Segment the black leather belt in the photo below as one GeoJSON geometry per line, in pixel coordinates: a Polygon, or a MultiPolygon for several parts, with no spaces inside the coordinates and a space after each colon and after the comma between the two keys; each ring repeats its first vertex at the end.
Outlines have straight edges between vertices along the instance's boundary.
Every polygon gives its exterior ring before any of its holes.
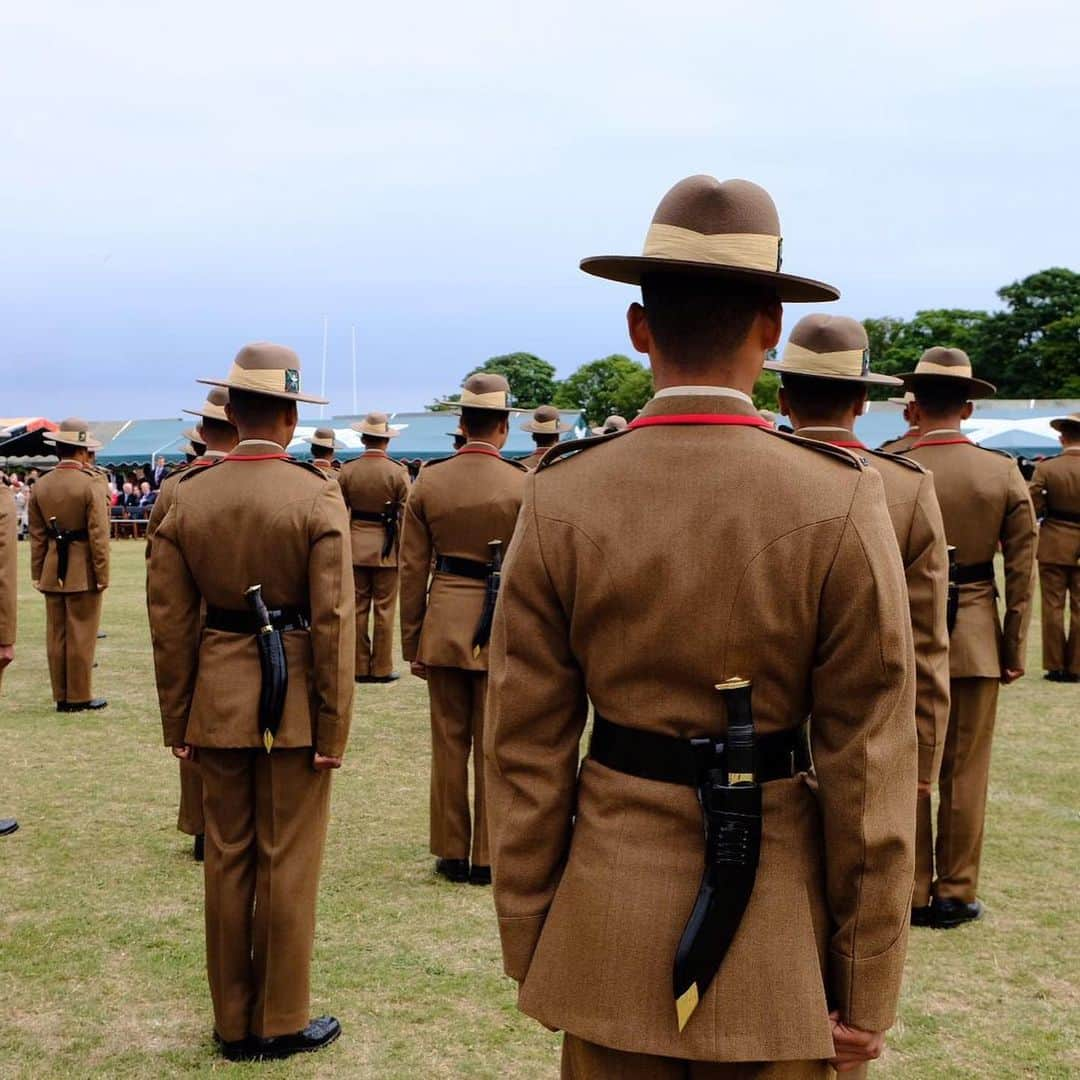
{"type": "Polygon", "coordinates": [[[358,510],[351,510],[351,516],[352,520],[381,524],[385,524],[385,515],[380,512],[373,512],[358,510]]]}
{"type": "Polygon", "coordinates": [[[1080,524],[1080,513],[1054,509],[1048,509],[1045,515],[1045,519],[1065,522],[1075,524],[1080,524]]]}
{"type": "Polygon", "coordinates": [[[89,533],[87,528],[73,530],[61,530],[59,535],[50,532],[49,535],[54,541],[66,543],[77,541],[89,541],[89,533]]]}
{"type": "MultiPolygon", "coordinates": [[[[701,779],[701,755],[690,740],[618,725],[596,714],[588,757],[609,768],[645,779],[697,787],[701,779]]],[[[755,737],[755,775],[758,783],[790,778],[811,768],[811,758],[806,724],[799,728],[755,737]]]]}
{"type": "Polygon", "coordinates": [[[986,582],[995,582],[995,576],[993,562],[985,562],[973,564],[958,565],[955,570],[955,582],[959,585],[968,585],[986,582]]]}
{"type": "MultiPolygon", "coordinates": [[[[230,633],[256,635],[261,628],[259,621],[252,611],[207,607],[205,625],[207,629],[230,633]]],[[[274,629],[282,632],[310,630],[310,612],[296,607],[284,607],[279,609],[269,609],[269,615],[274,629]]]]}
{"type": "Polygon", "coordinates": [[[439,555],[435,561],[435,571],[478,580],[486,581],[490,572],[490,567],[488,563],[469,559],[439,555]]]}

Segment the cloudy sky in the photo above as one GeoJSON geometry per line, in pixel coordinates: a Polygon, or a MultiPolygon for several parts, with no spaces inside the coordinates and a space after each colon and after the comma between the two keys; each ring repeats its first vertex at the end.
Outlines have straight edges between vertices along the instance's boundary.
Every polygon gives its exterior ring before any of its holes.
{"type": "Polygon", "coordinates": [[[245,340],[270,339],[292,344],[304,358],[306,387],[318,387],[324,313],[328,317],[331,412],[351,411],[350,326],[357,326],[361,408],[418,408],[491,354],[526,349],[547,358],[564,374],[597,355],[628,350],[622,314],[634,290],[586,277],[575,268],[586,254],[637,252],[655,204],[674,180],[694,172],[751,178],[769,188],[781,211],[786,269],[837,283],[844,294],[833,310],[854,315],[908,314],[927,306],[992,307],[997,287],[1048,265],[1079,265],[1080,16],[1071,0],[931,0],[733,5],[685,0],[554,0],[528,5],[506,3],[190,2],[38,2],[0,5],[0,415],[167,416],[202,399],[193,378],[223,371],[245,340]]]}

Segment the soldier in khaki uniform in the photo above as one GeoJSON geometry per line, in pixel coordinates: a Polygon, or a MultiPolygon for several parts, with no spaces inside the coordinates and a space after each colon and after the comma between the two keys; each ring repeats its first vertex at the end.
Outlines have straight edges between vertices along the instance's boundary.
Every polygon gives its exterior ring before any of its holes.
{"type": "MultiPolygon", "coordinates": [[[[829,442],[863,456],[881,474],[890,515],[904,565],[916,660],[916,719],[919,759],[919,818],[929,820],[931,788],[937,781],[944,749],[949,710],[949,643],[947,625],[948,560],[944,529],[931,475],[909,459],[865,447],[855,435],[854,426],[865,405],[869,384],[899,385],[901,381],[869,370],[869,345],[864,327],[856,320],[841,316],[809,315],[792,329],[782,360],[764,365],[783,376],[779,403],[799,436],[829,442]]],[[[917,925],[929,924],[931,866],[917,870],[912,920],[917,925]]]]}
{"type": "Polygon", "coordinates": [[[332,428],[320,427],[315,430],[312,436],[305,440],[309,446],[314,465],[335,478],[339,478],[341,470],[334,465],[334,454],[336,450],[344,449],[344,445],[338,441],[332,428]]]}
{"type": "Polygon", "coordinates": [[[351,518],[352,557],[356,610],[356,646],[355,679],[361,683],[391,683],[400,677],[393,669],[393,635],[398,586],[399,538],[401,514],[409,492],[408,469],[388,456],[389,440],[399,435],[386,414],[373,412],[351,427],[361,435],[365,453],[344,465],[339,480],[351,518]]]}
{"type": "Polygon", "coordinates": [[[948,929],[979,918],[984,910],[976,894],[983,837],[993,732],[1000,684],[1009,684],[1023,675],[1034,573],[1036,526],[1031,500],[1015,460],[1006,453],[983,449],[966,438],[959,428],[973,410],[971,398],[993,396],[994,386],[973,376],[970,360],[962,350],[936,347],[925,351],[914,372],[903,376],[915,396],[914,408],[921,438],[906,454],[932,472],[948,543],[956,549],[955,579],[959,587],[959,607],[950,640],[950,711],[939,783],[940,802],[935,846],[928,802],[919,801],[915,901],[932,894],[931,910],[922,917],[936,928],[948,929]],[[993,561],[1000,543],[1005,560],[1005,609],[1003,625],[999,617],[993,561]]]}
{"type": "Polygon", "coordinates": [[[613,433],[627,429],[628,422],[624,417],[617,415],[611,415],[606,419],[602,425],[590,429],[592,436],[598,436],[613,433]]]}
{"type": "Polygon", "coordinates": [[[529,478],[519,524],[507,560],[492,646],[487,756],[496,903],[506,972],[520,983],[519,1007],[552,1029],[562,1029],[564,1078],[827,1077],[830,1059],[852,1070],[878,1054],[896,1013],[905,955],[912,876],[917,763],[912,642],[901,563],[879,473],[845,450],[780,433],[759,416],[750,395],[766,355],[781,336],[781,301],[832,301],[834,288],[779,272],[780,228],[772,199],[755,184],[697,176],[678,183],[659,204],[641,257],[602,257],[581,264],[588,273],[642,286],[643,303],[628,310],[631,341],[650,356],[657,394],[626,432],[561,446],[529,478]],[[695,903],[705,859],[699,763],[713,746],[688,740],[724,734],[731,722],[716,686],[731,678],[751,680],[762,807],[762,850],[751,895],[730,949],[704,992],[673,997],[673,959],[695,903]],[[589,755],[579,770],[579,746],[591,702],[596,712],[589,755]],[[804,721],[809,713],[816,781],[810,772],[804,721]]]}
{"type": "Polygon", "coordinates": [[[534,411],[531,418],[520,426],[521,431],[530,432],[537,448],[533,453],[519,460],[521,464],[531,471],[535,469],[549,449],[559,442],[561,435],[573,430],[571,426],[562,422],[559,411],[551,406],[541,406],[534,411]]]}
{"type": "Polygon", "coordinates": [[[901,436],[886,441],[878,449],[893,454],[900,454],[911,448],[919,438],[918,428],[913,424],[911,407],[914,401],[914,396],[910,391],[906,391],[903,397],[889,397],[888,402],[903,405],[903,417],[909,428],[901,436]]]}
{"type": "Polygon", "coordinates": [[[428,681],[432,736],[430,807],[430,851],[436,858],[436,872],[451,881],[487,885],[491,879],[482,751],[488,659],[487,633],[481,633],[492,580],[492,541],[508,546],[517,520],[526,468],[500,456],[507,437],[510,410],[508,382],[500,375],[480,372],[466,379],[460,402],[466,445],[452,457],[428,462],[414,482],[405,510],[401,557],[401,629],[403,654],[414,674],[428,681]],[[469,753],[473,756],[474,789],[473,814],[469,812],[469,753]]]}
{"type": "Polygon", "coordinates": [[[285,454],[297,424],[296,401],[320,401],[301,393],[299,358],[287,347],[259,343],[241,349],[226,380],[209,380],[230,390],[227,414],[241,436],[235,451],[211,467],[188,470],[176,486],[170,508],[154,535],[149,574],[150,619],[165,744],[180,758],[197,755],[204,785],[207,963],[218,1041],[229,1058],[273,1058],[321,1048],[339,1036],[341,1026],[330,1016],[309,1022],[309,986],[318,881],[329,812],[330,770],[340,767],[351,719],[354,624],[347,514],[336,481],[285,454]],[[261,677],[260,642],[275,644],[278,633],[287,667],[287,690],[272,743],[274,710],[260,703],[261,692],[281,685],[261,677]],[[246,593],[258,584],[275,634],[266,635],[246,593]]]}
{"type": "Polygon", "coordinates": [[[1080,683],[1080,413],[1050,421],[1059,434],[1062,450],[1061,455],[1037,463],[1029,485],[1036,515],[1042,520],[1037,554],[1042,598],[1042,627],[1043,665],[1047,681],[1080,683]],[[1068,635],[1065,629],[1065,608],[1070,610],[1068,635]]]}
{"type": "Polygon", "coordinates": [[[88,466],[88,453],[102,446],[90,436],[87,422],[70,417],[45,439],[54,444],[61,462],[33,486],[29,507],[29,528],[31,544],[31,571],[34,587],[45,594],[47,649],[53,695],[59,712],[105,708],[107,701],[93,696],[91,675],[101,614],[102,594],[109,582],[109,518],[99,479],[88,466]]]}
{"type": "MultiPolygon", "coordinates": [[[[186,413],[199,417],[199,425],[192,434],[201,436],[202,454],[191,461],[183,463],[167,475],[162,482],[148,521],[146,539],[146,557],[148,567],[152,549],[152,540],[172,503],[178,483],[188,470],[207,467],[222,459],[235,448],[238,438],[236,429],[227,418],[225,407],[228,401],[228,392],[220,387],[211,388],[200,410],[182,410],[186,413]]],[[[181,791],[177,825],[179,831],[193,837],[193,853],[196,861],[203,862],[205,847],[205,823],[203,811],[203,792],[198,763],[194,758],[178,760],[181,791]]]]}
{"type": "MultiPolygon", "coordinates": [[[[4,669],[14,660],[17,623],[17,511],[13,495],[7,485],[0,483],[0,686],[2,682],[4,669]]],[[[17,819],[0,817],[0,836],[10,835],[18,829],[17,819]]]]}

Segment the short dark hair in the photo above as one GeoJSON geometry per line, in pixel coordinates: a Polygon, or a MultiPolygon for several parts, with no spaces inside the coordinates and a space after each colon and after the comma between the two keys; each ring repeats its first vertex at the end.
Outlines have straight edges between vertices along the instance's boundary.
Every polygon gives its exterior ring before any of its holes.
{"type": "Polygon", "coordinates": [[[642,299],[651,335],[671,362],[691,367],[704,366],[716,358],[730,355],[744,342],[755,317],[778,303],[777,292],[766,286],[709,276],[678,273],[652,273],[644,276],[641,281],[642,299]]]}
{"type": "Polygon", "coordinates": [[[911,388],[918,405],[932,415],[937,416],[955,412],[963,408],[969,398],[969,389],[967,384],[954,385],[951,380],[934,378],[921,380],[912,380],[911,388]]]}
{"type": "Polygon", "coordinates": [[[367,434],[362,434],[361,441],[366,448],[380,450],[386,450],[389,442],[389,439],[367,434]]]}
{"type": "Polygon", "coordinates": [[[68,444],[57,442],[55,445],[55,452],[58,459],[62,460],[71,459],[77,454],[81,447],[72,444],[68,444]]]}
{"type": "Polygon", "coordinates": [[[215,418],[203,417],[199,426],[203,435],[208,435],[219,440],[226,440],[236,435],[236,430],[232,424],[215,418]]]}
{"type": "Polygon", "coordinates": [[[311,454],[314,459],[325,460],[333,460],[334,448],[315,445],[310,445],[311,454]]]}
{"type": "Polygon", "coordinates": [[[482,438],[495,434],[508,419],[508,414],[501,411],[463,407],[461,414],[461,426],[468,436],[474,438],[482,438]]]}
{"type": "Polygon", "coordinates": [[[832,416],[839,412],[852,409],[867,392],[866,384],[847,380],[822,378],[785,373],[782,377],[782,385],[792,407],[799,417],[811,419],[832,416]]]}
{"type": "Polygon", "coordinates": [[[254,392],[230,389],[229,396],[229,403],[232,413],[240,424],[257,427],[269,422],[276,422],[287,409],[296,404],[290,400],[254,392]]]}
{"type": "Polygon", "coordinates": [[[560,437],[558,433],[541,433],[533,432],[532,437],[535,444],[539,447],[546,448],[554,445],[559,441],[560,437]]]}

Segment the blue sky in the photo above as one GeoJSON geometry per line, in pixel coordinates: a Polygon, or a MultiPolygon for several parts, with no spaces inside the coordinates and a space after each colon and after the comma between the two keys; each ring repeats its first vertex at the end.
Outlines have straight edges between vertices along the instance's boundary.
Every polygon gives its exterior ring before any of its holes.
{"type": "MultiPolygon", "coordinates": [[[[257,338],[283,341],[301,352],[307,389],[318,387],[323,315],[329,316],[329,412],[351,411],[350,326],[357,326],[361,408],[409,409],[455,388],[465,372],[492,354],[521,349],[539,353],[566,375],[583,361],[628,348],[622,315],[635,290],[585,277],[576,268],[584,255],[637,252],[656,202],[673,181],[692,172],[752,178],[772,191],[783,222],[785,269],[835,282],[844,294],[832,310],[861,317],[943,306],[992,307],[996,287],[1048,265],[1077,265],[1080,225],[1075,193],[1080,165],[1080,66],[1074,60],[1080,17],[1066,0],[749,5],[735,12],[714,3],[563,2],[366,5],[353,3],[39,3],[0,7],[0,415],[167,416],[202,399],[193,378],[224,371],[240,344],[257,338]]],[[[790,307],[788,325],[807,309],[790,307]]]]}

